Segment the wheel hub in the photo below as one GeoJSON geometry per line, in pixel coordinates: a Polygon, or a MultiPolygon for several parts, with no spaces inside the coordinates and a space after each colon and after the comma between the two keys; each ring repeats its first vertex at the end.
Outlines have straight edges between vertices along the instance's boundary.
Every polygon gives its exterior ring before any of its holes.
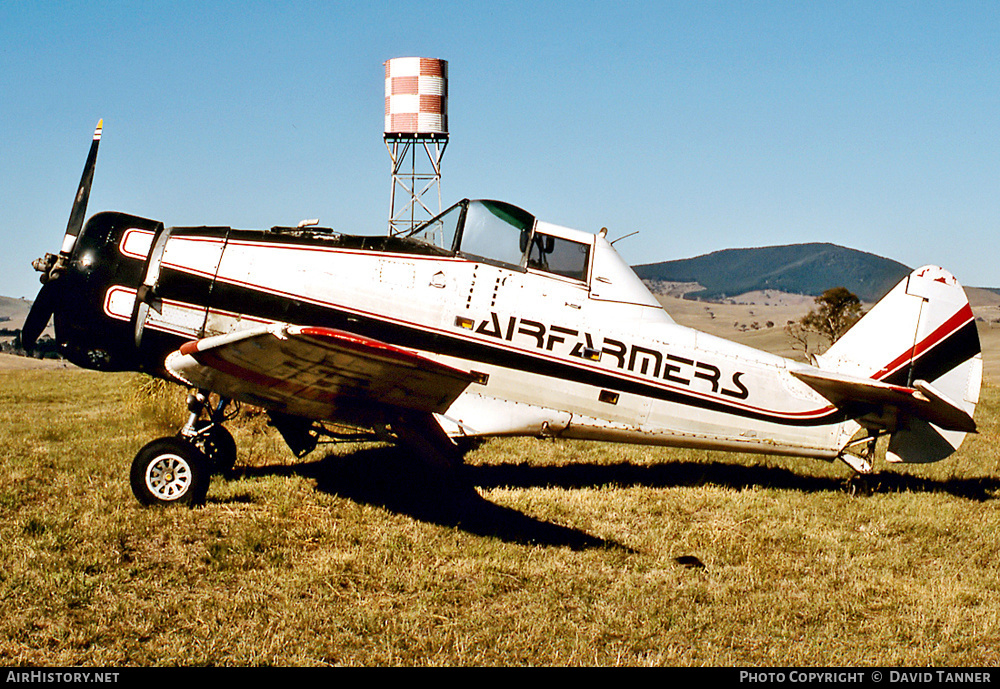
{"type": "Polygon", "coordinates": [[[150,492],[159,499],[165,501],[172,501],[183,497],[190,487],[193,479],[190,466],[184,458],[174,454],[166,454],[159,457],[148,465],[145,477],[146,485],[150,492]]]}

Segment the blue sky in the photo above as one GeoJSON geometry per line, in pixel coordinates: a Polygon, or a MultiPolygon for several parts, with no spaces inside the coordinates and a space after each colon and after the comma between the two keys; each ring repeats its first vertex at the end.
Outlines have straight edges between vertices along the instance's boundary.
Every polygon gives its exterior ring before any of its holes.
{"type": "Polygon", "coordinates": [[[443,205],[466,197],[498,197],[552,222],[593,232],[606,225],[612,238],[639,231],[615,246],[633,264],[689,257],[725,248],[826,241],[880,254],[912,266],[942,264],[968,286],[1000,286],[997,255],[1000,220],[1000,3],[992,2],[232,2],[50,2],[9,0],[0,5],[0,223],[0,295],[33,298],[39,285],[30,260],[59,247],[94,125],[103,117],[105,128],[89,211],[121,210],[179,225],[269,226],[313,218],[344,232],[383,234],[389,217],[390,161],[383,141],[383,61],[413,55],[449,60],[449,144],[443,160],[443,205]]]}

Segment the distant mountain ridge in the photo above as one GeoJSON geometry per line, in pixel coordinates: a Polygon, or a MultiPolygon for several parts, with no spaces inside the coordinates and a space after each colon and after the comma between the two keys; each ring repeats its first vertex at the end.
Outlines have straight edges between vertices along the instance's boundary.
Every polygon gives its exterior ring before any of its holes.
{"type": "Polygon", "coordinates": [[[899,262],[869,253],[829,243],[808,243],[765,247],[722,250],[692,258],[632,266],[641,279],[677,282],[695,282],[703,286],[704,290],[689,293],[686,298],[714,300],[760,290],[771,290],[816,296],[833,287],[844,286],[865,302],[875,302],[910,272],[910,268],[899,262]]]}

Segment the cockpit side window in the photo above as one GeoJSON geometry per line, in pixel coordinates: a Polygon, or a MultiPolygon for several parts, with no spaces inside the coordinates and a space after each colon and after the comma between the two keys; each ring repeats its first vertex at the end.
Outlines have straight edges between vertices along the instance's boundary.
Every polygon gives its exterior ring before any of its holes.
{"type": "Polygon", "coordinates": [[[534,225],[534,216],[512,205],[494,201],[470,201],[467,208],[458,250],[464,254],[514,266],[521,266],[524,251],[527,247],[528,238],[534,225]]]}
{"type": "Polygon", "coordinates": [[[456,238],[465,209],[465,203],[459,203],[419,227],[411,236],[415,238],[447,250],[454,250],[456,238]]]}
{"type": "Polygon", "coordinates": [[[556,274],[564,277],[586,281],[589,263],[590,246],[582,243],[536,232],[532,240],[528,256],[528,268],[540,270],[556,274]]]}

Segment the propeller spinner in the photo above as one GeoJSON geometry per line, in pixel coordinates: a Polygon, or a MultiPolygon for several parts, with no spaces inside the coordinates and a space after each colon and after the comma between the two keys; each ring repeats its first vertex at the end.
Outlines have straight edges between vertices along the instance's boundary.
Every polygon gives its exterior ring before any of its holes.
{"type": "Polygon", "coordinates": [[[41,273],[40,279],[42,286],[22,327],[21,334],[21,345],[28,350],[32,349],[38,338],[50,320],[62,296],[58,280],[71,256],[78,236],[83,226],[95,169],[98,149],[102,133],[103,118],[97,124],[77,193],[75,197],[59,254],[47,253],[44,258],[35,259],[32,266],[41,273]]]}

